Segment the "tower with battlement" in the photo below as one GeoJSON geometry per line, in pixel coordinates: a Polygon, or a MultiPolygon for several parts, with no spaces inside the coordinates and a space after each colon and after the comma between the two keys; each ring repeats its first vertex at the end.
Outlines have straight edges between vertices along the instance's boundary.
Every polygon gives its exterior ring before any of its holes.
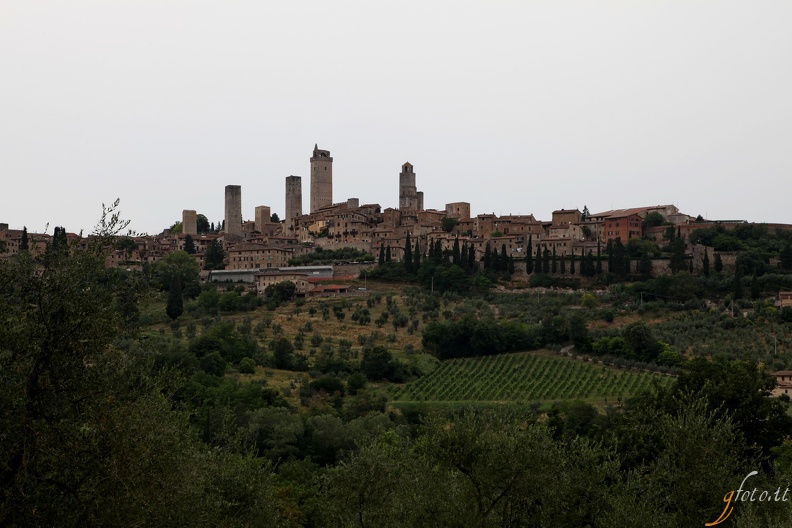
{"type": "Polygon", "coordinates": [[[195,210],[183,210],[182,217],[182,233],[186,235],[197,236],[197,214],[195,210]]]}
{"type": "Polygon", "coordinates": [[[241,186],[237,185],[227,185],[225,188],[225,208],[224,231],[226,235],[231,235],[242,236],[242,223],[241,186]]]}
{"type": "Polygon", "coordinates": [[[316,144],[310,159],[310,195],[310,213],[313,213],[319,209],[333,204],[332,197],[332,165],[333,159],[330,155],[330,151],[318,149],[316,144]]]}

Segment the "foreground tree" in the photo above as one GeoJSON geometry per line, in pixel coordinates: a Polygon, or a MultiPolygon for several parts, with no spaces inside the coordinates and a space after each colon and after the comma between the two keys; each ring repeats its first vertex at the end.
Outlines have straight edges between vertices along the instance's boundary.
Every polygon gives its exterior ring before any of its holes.
{"type": "Polygon", "coordinates": [[[173,412],[166,395],[173,390],[164,378],[152,375],[146,359],[153,351],[140,354],[115,344],[125,325],[114,300],[126,294],[132,283],[116,270],[104,268],[104,259],[119,231],[125,227],[111,206],[87,247],[72,246],[37,259],[27,255],[0,264],[0,484],[0,526],[183,526],[193,524],[223,526],[273,522],[271,472],[249,459],[207,448],[198,441],[183,414],[173,412]]]}

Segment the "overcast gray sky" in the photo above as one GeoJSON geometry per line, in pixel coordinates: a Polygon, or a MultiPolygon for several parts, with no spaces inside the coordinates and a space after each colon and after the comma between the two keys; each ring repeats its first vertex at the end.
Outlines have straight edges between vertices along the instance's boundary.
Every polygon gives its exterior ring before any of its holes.
{"type": "Polygon", "coordinates": [[[136,230],[157,233],[181,217],[181,209],[195,209],[215,222],[222,219],[224,185],[242,185],[244,218],[252,219],[255,205],[268,205],[283,217],[285,176],[303,175],[304,209],[309,205],[309,158],[315,142],[334,156],[334,202],[351,197],[397,207],[400,164],[411,161],[427,208],[442,208],[446,202],[469,201],[474,213],[529,214],[548,220],[553,209],[587,206],[594,211],[674,202],[684,212],[713,218],[792,223],[792,1],[714,1],[588,0],[446,2],[163,0],[0,0],[0,222],[36,230],[63,224],[69,231],[90,230],[100,215],[102,205],[120,197],[122,210],[136,230]]]}

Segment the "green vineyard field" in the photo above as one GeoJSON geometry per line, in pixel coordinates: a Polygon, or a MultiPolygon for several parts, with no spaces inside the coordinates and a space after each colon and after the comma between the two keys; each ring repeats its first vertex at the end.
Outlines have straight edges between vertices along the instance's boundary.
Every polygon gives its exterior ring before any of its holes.
{"type": "Polygon", "coordinates": [[[401,386],[391,386],[388,399],[394,402],[485,402],[581,400],[599,400],[624,398],[652,385],[654,379],[663,385],[671,379],[665,375],[629,370],[621,370],[565,357],[549,356],[530,353],[515,353],[481,357],[447,360],[430,374],[401,386]]]}

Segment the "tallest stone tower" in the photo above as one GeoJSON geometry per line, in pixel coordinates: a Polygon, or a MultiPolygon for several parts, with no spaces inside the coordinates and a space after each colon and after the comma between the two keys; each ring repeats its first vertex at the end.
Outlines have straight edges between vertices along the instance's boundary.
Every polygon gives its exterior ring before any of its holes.
{"type": "Polygon", "coordinates": [[[327,206],[332,205],[332,165],[333,159],[330,155],[330,151],[318,149],[316,144],[310,162],[311,167],[310,182],[310,212],[313,213],[319,209],[327,206]]]}
{"type": "Polygon", "coordinates": [[[227,185],[225,188],[225,225],[224,232],[228,235],[242,236],[242,231],[241,193],[241,186],[237,185],[227,185]]]}

